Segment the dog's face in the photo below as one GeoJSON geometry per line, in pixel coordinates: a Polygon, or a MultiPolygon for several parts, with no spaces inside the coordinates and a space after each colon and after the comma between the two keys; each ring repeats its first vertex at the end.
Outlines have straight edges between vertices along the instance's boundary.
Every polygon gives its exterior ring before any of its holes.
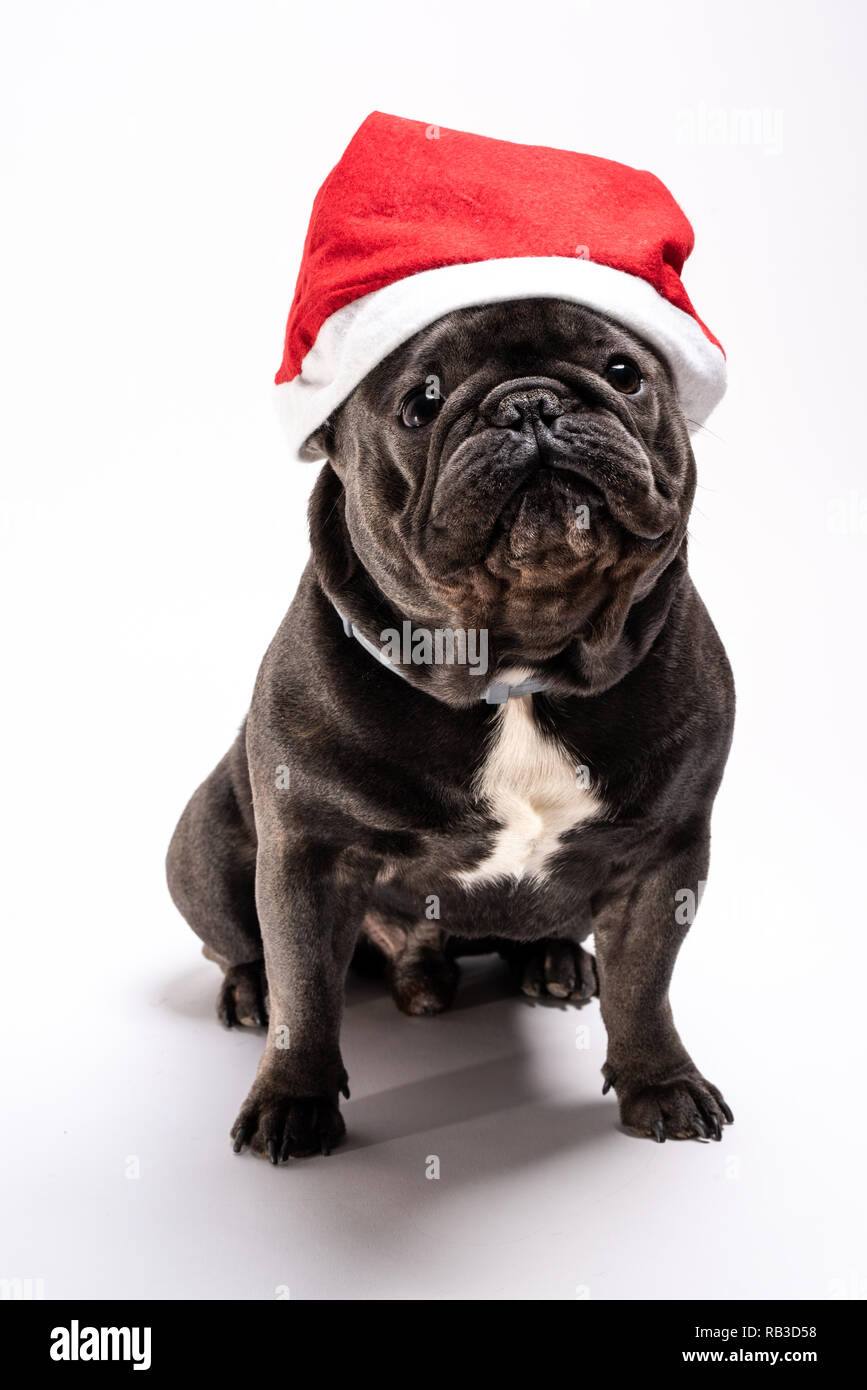
{"type": "Polygon", "coordinates": [[[501,647],[527,659],[546,660],[580,636],[603,647],[617,638],[631,605],[647,595],[682,545],[696,481],[693,455],[668,368],[644,342],[596,312],[559,300],[535,299],[455,311],[419,333],[373,369],[319,434],[345,495],[342,508],[348,549],[398,614],[425,623],[487,628],[501,647]]]}

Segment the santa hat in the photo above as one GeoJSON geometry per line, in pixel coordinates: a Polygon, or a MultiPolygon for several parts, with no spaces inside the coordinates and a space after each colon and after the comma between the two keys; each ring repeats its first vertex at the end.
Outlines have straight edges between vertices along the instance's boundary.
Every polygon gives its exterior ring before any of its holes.
{"type": "Polygon", "coordinates": [[[375,112],[365,120],[315,198],[286,333],[283,360],[276,377],[277,405],[298,458],[309,461],[325,455],[307,440],[377,363],[423,328],[455,309],[531,297],[559,298],[603,312],[649,342],[670,365],[683,411],[693,428],[703,423],[725,391],[725,357],[720,345],[694,311],[679,275],[694,243],[693,229],[673,197],[655,176],[606,159],[544,147],[515,144],[375,112]]]}

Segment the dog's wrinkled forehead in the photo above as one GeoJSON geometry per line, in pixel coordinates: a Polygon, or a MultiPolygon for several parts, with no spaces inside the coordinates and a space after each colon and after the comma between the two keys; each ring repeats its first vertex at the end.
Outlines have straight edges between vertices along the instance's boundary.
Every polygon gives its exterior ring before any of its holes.
{"type": "MultiPolygon", "coordinates": [[[[474,307],[453,312],[414,336],[371,372],[357,391],[367,408],[388,417],[415,385],[425,385],[431,398],[438,391],[446,398],[465,382],[478,378],[480,392],[501,381],[542,375],[568,386],[576,368],[602,375],[614,356],[626,356],[635,363],[648,387],[641,405],[670,409],[676,406],[674,386],[667,365],[652,348],[624,327],[594,311],[564,301],[532,299],[474,307]]],[[[654,425],[658,410],[644,410],[647,425],[654,425]]]]}

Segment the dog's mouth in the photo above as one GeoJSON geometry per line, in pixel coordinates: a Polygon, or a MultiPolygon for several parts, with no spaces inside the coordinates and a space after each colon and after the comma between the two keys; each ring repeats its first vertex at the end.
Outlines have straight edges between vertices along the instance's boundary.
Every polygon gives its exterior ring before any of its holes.
{"type": "Polygon", "coordinates": [[[609,511],[604,491],[578,473],[543,464],[527,475],[500,511],[491,532],[491,549],[495,548],[508,539],[521,551],[532,541],[554,545],[573,538],[578,548],[586,548],[586,543],[621,529],[609,511]]]}
{"type": "Polygon", "coordinates": [[[561,416],[550,424],[540,418],[524,421],[520,429],[478,427],[459,444],[441,468],[430,518],[440,548],[457,564],[474,556],[517,561],[525,569],[548,563],[558,554],[562,563],[570,564],[570,558],[587,562],[594,554],[600,561],[635,549],[655,551],[680,523],[679,504],[659,491],[650,459],[641,441],[615,417],[589,410],[561,416]]]}
{"type": "Polygon", "coordinates": [[[629,536],[649,544],[658,544],[678,521],[677,505],[659,492],[649,458],[640,440],[615,419],[609,420],[597,413],[585,412],[561,417],[551,426],[538,419],[533,421],[532,431],[537,460],[537,476],[544,487],[546,471],[558,477],[586,522],[600,524],[607,522],[629,536]]]}

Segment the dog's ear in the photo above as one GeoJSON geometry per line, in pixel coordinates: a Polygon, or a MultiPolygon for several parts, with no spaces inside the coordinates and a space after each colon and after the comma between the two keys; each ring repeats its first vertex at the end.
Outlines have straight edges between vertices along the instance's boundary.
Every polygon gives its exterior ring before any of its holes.
{"type": "Polygon", "coordinates": [[[312,460],[325,456],[331,460],[335,446],[335,438],[333,418],[329,416],[318,429],[308,436],[300,452],[312,460]]]}
{"type": "Polygon", "coordinates": [[[308,509],[309,529],[314,563],[322,586],[329,595],[333,596],[344,586],[359,565],[351,544],[345,518],[345,494],[343,485],[330,463],[326,462],[322,467],[310,498],[308,509]]]}

